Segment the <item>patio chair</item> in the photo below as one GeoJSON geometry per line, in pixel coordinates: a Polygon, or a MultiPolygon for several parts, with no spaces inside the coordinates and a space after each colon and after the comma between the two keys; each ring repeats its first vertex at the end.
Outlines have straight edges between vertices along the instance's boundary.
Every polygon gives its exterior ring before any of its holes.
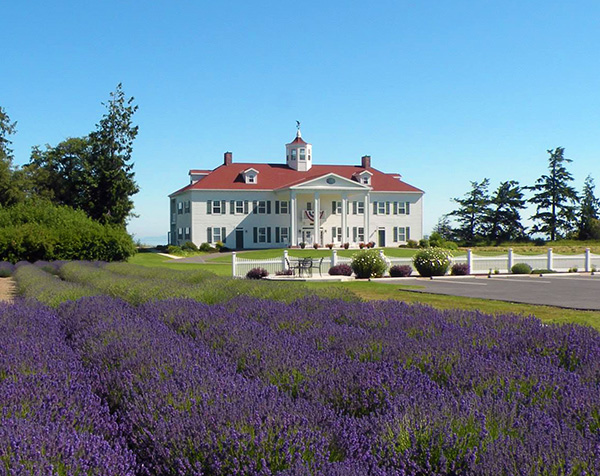
{"type": "Polygon", "coordinates": [[[299,275],[301,276],[305,273],[303,272],[308,272],[312,277],[312,272],[313,262],[312,258],[303,258],[303,259],[299,261],[299,275]]]}
{"type": "Polygon", "coordinates": [[[293,276],[296,276],[297,271],[299,275],[300,273],[300,261],[294,261],[293,263],[286,257],[285,259],[287,267],[287,269],[291,270],[293,276]]]}

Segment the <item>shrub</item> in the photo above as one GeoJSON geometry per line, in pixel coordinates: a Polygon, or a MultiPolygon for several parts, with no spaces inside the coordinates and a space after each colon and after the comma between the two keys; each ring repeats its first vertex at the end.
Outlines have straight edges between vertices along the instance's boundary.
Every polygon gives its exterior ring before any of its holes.
{"type": "Polygon", "coordinates": [[[409,265],[395,265],[390,267],[389,272],[390,276],[393,277],[407,277],[411,275],[413,270],[411,266],[409,265]]]}
{"type": "Polygon", "coordinates": [[[451,241],[444,241],[442,247],[446,249],[454,251],[458,250],[458,245],[455,243],[451,241]]]}
{"type": "Polygon", "coordinates": [[[417,241],[410,239],[412,240],[408,240],[406,244],[406,247],[411,248],[418,248],[418,244],[417,241]]]}
{"type": "Polygon", "coordinates": [[[442,248],[424,248],[416,253],[413,258],[413,264],[421,276],[426,277],[437,276],[441,276],[445,275],[449,268],[451,255],[449,251],[442,248]]]}
{"type": "Polygon", "coordinates": [[[174,245],[169,245],[167,248],[167,252],[168,254],[177,255],[182,253],[182,249],[180,246],[174,245]]]}
{"type": "Polygon", "coordinates": [[[363,278],[382,277],[388,266],[385,260],[380,255],[378,251],[374,250],[363,250],[354,254],[352,259],[351,266],[357,278],[363,278]]]}
{"type": "Polygon", "coordinates": [[[359,247],[360,249],[364,249],[366,245],[364,244],[366,243],[361,242],[360,244],[359,242],[359,247]]]}
{"type": "Polygon", "coordinates": [[[5,261],[1,262],[0,263],[0,277],[11,277],[14,271],[14,266],[12,263],[5,261]]]}
{"type": "Polygon", "coordinates": [[[267,270],[263,268],[253,268],[246,274],[246,278],[249,279],[261,279],[268,276],[269,274],[267,270]]]}
{"type": "Polygon", "coordinates": [[[299,245],[301,249],[304,249],[306,247],[306,243],[305,242],[301,242],[299,245]]]}
{"type": "Polygon", "coordinates": [[[571,267],[573,268],[569,268],[568,272],[571,273],[577,273],[578,271],[578,267],[571,267]]]}
{"type": "Polygon", "coordinates": [[[188,251],[192,251],[196,252],[198,251],[198,247],[192,242],[190,241],[186,241],[181,247],[182,250],[188,251]]]}
{"type": "Polygon", "coordinates": [[[293,269],[284,269],[276,272],[276,276],[290,276],[294,274],[294,273],[293,269]]]}
{"type": "Polygon", "coordinates": [[[531,274],[532,270],[531,266],[526,263],[518,263],[514,265],[513,265],[511,269],[511,273],[516,274],[531,274]]]}
{"type": "Polygon", "coordinates": [[[216,250],[220,252],[225,246],[223,242],[220,240],[216,242],[215,245],[216,250]]]}
{"type": "Polygon", "coordinates": [[[344,249],[348,249],[349,247],[349,243],[344,243],[343,246],[344,249]]]}
{"type": "Polygon", "coordinates": [[[216,250],[216,248],[212,247],[210,244],[205,242],[206,243],[202,243],[198,249],[203,252],[215,252],[216,250]]]}
{"type": "Polygon", "coordinates": [[[314,243],[313,246],[314,249],[317,249],[321,246],[317,243],[314,243]]]}
{"type": "Polygon", "coordinates": [[[429,242],[430,246],[435,247],[443,247],[445,242],[443,238],[440,233],[436,232],[434,232],[430,235],[429,240],[429,242]]]}
{"type": "Polygon", "coordinates": [[[21,260],[33,262],[40,260],[94,260],[113,261],[124,260],[136,252],[133,240],[124,228],[110,225],[104,225],[91,219],[82,211],[40,200],[30,200],[16,205],[0,209],[0,259],[15,263],[21,260]]]}
{"type": "Polygon", "coordinates": [[[366,246],[369,248],[374,248],[376,244],[374,241],[371,241],[366,244],[366,246]]]}
{"type": "Polygon", "coordinates": [[[549,274],[556,273],[556,271],[548,269],[533,269],[531,272],[531,274],[549,274]]]}
{"type": "Polygon", "coordinates": [[[456,263],[452,265],[451,270],[451,275],[461,276],[470,274],[469,273],[469,267],[467,263],[456,263]]]}
{"type": "Polygon", "coordinates": [[[430,247],[430,244],[428,239],[420,239],[419,242],[418,246],[421,248],[426,248],[430,247]]]}
{"type": "Polygon", "coordinates": [[[332,267],[328,270],[329,275],[336,276],[351,276],[352,274],[352,268],[350,265],[346,264],[339,264],[332,267]]]}
{"type": "Polygon", "coordinates": [[[333,243],[330,243],[326,245],[330,250],[333,249],[334,245],[333,243]]]}

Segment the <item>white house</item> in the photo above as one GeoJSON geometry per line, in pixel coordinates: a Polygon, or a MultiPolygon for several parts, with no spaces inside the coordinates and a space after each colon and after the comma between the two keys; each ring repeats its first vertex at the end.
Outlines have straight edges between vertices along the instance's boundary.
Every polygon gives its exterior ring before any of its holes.
{"type": "Polygon", "coordinates": [[[251,163],[234,163],[231,151],[224,154],[224,163],[213,170],[189,170],[190,183],[170,195],[170,221],[169,244],[180,245],[190,240],[197,245],[206,242],[214,244],[220,241],[230,248],[243,249],[297,246],[302,242],[311,247],[315,242],[322,246],[332,243],[339,246],[345,243],[355,246],[362,242],[375,242],[377,246],[398,246],[410,239],[420,240],[423,232],[423,191],[402,181],[399,174],[382,172],[372,167],[370,156],[363,156],[360,165],[313,165],[312,145],[303,141],[299,127],[296,138],[286,146],[286,162],[279,164],[251,163]]]}

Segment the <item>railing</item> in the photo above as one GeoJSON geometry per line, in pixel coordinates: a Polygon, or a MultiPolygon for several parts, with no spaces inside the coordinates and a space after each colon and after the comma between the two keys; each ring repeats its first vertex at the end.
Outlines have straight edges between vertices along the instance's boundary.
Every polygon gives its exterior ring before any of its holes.
{"type": "MultiPolygon", "coordinates": [[[[452,257],[452,264],[459,263],[466,263],[469,267],[469,274],[508,273],[514,264],[521,263],[526,263],[534,269],[559,271],[564,272],[574,269],[588,272],[593,270],[600,269],[600,255],[591,254],[588,248],[584,254],[572,255],[556,255],[550,247],[544,255],[516,255],[510,248],[507,254],[495,256],[481,256],[473,255],[470,249],[465,256],[452,257]]],[[[257,259],[258,260],[238,258],[236,252],[232,253],[232,274],[236,277],[245,277],[248,271],[257,267],[266,269],[272,275],[287,269],[287,260],[302,259],[288,254],[288,250],[284,250],[281,258],[257,259]]],[[[352,257],[337,256],[337,250],[331,250],[331,256],[323,261],[323,273],[327,274],[329,268],[338,264],[351,264],[352,257]]],[[[400,265],[409,265],[416,271],[413,265],[411,257],[386,257],[383,250],[379,250],[380,255],[387,261],[389,266],[400,265]]]]}

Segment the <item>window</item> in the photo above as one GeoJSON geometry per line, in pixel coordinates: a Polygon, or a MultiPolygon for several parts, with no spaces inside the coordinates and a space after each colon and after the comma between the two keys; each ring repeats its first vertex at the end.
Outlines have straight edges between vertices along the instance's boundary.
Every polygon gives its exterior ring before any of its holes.
{"type": "Polygon", "coordinates": [[[300,160],[305,160],[306,158],[306,149],[304,148],[300,148],[300,160]]]}
{"type": "Polygon", "coordinates": [[[215,243],[219,241],[222,241],[221,234],[221,228],[217,227],[214,227],[212,230],[212,238],[215,243]]]}
{"type": "Polygon", "coordinates": [[[217,200],[216,200],[212,202],[212,213],[215,214],[221,214],[222,212],[222,205],[221,201],[217,200]]]}
{"type": "Polygon", "coordinates": [[[295,161],[297,157],[297,151],[296,149],[292,149],[291,152],[291,160],[295,161]]]}
{"type": "Polygon", "coordinates": [[[190,229],[191,228],[187,227],[185,229],[185,238],[186,240],[190,240],[191,235],[190,233],[190,229]]]}
{"type": "Polygon", "coordinates": [[[280,213],[283,214],[288,214],[289,212],[289,202],[287,201],[281,201],[280,204],[280,213]]]}
{"type": "Polygon", "coordinates": [[[191,204],[190,201],[186,201],[184,205],[184,209],[185,213],[190,213],[191,204]]]}
{"type": "Polygon", "coordinates": [[[332,227],[332,240],[335,241],[341,241],[343,237],[342,236],[342,228],[340,227],[332,227]]]}
{"type": "Polygon", "coordinates": [[[258,206],[257,213],[262,214],[266,214],[267,212],[267,208],[266,201],[258,201],[258,206]]]}
{"type": "Polygon", "coordinates": [[[353,201],[353,213],[354,215],[359,214],[364,214],[364,202],[361,202],[353,201]]]}
{"type": "Polygon", "coordinates": [[[410,238],[410,227],[394,227],[394,241],[399,242],[404,242],[409,240],[410,238]]]}
{"type": "Polygon", "coordinates": [[[397,206],[397,214],[406,214],[406,215],[410,214],[410,203],[408,202],[399,202],[395,203],[395,211],[397,206]]]}
{"type": "Polygon", "coordinates": [[[241,200],[237,200],[239,201],[235,201],[235,213],[238,214],[243,214],[244,212],[244,202],[241,200]]]}
{"type": "Polygon", "coordinates": [[[280,230],[280,242],[285,243],[287,243],[289,240],[289,231],[287,227],[281,227],[280,230]]]}
{"type": "Polygon", "coordinates": [[[246,182],[249,183],[256,183],[256,176],[254,175],[248,175],[247,178],[246,182]]]}
{"type": "Polygon", "coordinates": [[[266,227],[259,227],[258,230],[258,242],[261,243],[266,243],[267,239],[267,234],[266,227]]]}
{"type": "Polygon", "coordinates": [[[370,178],[367,176],[363,176],[362,179],[362,184],[369,184],[370,182],[370,178]]]}
{"type": "Polygon", "coordinates": [[[311,211],[312,209],[312,202],[307,202],[306,209],[306,210],[311,211]]]}
{"type": "Polygon", "coordinates": [[[332,214],[341,214],[342,212],[342,202],[340,201],[332,201],[332,214]]]}
{"type": "Polygon", "coordinates": [[[178,239],[183,239],[183,228],[178,228],[178,239]]]}
{"type": "Polygon", "coordinates": [[[377,206],[377,214],[385,214],[386,212],[386,203],[384,202],[376,202],[377,206]]]}
{"type": "Polygon", "coordinates": [[[183,214],[183,202],[178,202],[177,206],[178,208],[178,214],[183,214]]]}

